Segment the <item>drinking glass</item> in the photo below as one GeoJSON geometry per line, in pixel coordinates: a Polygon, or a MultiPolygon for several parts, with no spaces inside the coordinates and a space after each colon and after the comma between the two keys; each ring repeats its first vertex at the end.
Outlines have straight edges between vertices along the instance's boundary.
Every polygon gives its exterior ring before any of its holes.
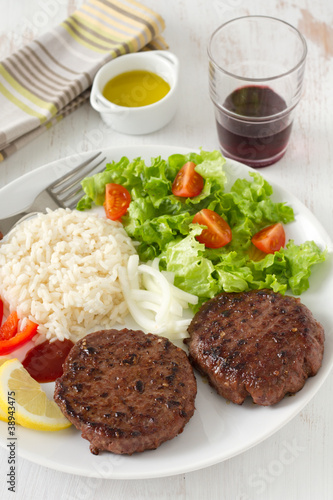
{"type": "Polygon", "coordinates": [[[283,156],[287,148],[291,132],[295,109],[301,96],[307,49],[306,40],[296,28],[284,21],[269,16],[245,16],[228,21],[217,29],[211,36],[208,47],[209,67],[209,92],[214,105],[218,136],[222,153],[226,156],[256,168],[273,164],[283,156]]]}

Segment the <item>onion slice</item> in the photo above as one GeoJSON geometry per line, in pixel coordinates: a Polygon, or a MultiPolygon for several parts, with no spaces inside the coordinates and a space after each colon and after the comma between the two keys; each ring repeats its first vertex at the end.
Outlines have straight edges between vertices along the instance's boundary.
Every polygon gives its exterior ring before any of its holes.
{"type": "Polygon", "coordinates": [[[127,304],[129,311],[133,318],[140,327],[147,332],[158,334],[167,337],[171,340],[181,339],[187,336],[187,328],[191,320],[191,313],[184,315],[184,310],[189,308],[189,304],[197,304],[198,297],[182,290],[174,285],[174,273],[159,271],[159,260],[157,257],[154,261],[144,264],[140,264],[138,255],[130,255],[127,266],[128,267],[119,269],[119,278],[125,300],[127,304]]]}

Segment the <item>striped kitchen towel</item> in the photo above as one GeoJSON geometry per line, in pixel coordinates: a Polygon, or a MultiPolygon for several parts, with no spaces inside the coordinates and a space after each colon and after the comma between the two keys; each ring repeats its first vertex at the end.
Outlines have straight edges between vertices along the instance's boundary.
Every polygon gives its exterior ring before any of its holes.
{"type": "Polygon", "coordinates": [[[0,161],[19,149],[70,113],[88,99],[93,78],[100,67],[109,60],[127,53],[149,49],[166,49],[167,46],[160,34],[164,29],[164,22],[160,15],[135,0],[89,0],[61,24],[19,50],[0,63],[0,108],[1,112],[0,135],[0,161]]]}

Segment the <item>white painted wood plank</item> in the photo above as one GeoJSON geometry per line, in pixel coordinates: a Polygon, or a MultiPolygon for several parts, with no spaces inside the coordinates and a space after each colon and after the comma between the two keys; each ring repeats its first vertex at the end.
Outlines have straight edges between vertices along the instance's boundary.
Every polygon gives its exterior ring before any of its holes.
{"type": "MultiPolygon", "coordinates": [[[[0,186],[45,163],[78,151],[113,145],[166,144],[213,149],[218,147],[212,108],[208,94],[208,84],[206,48],[210,33],[221,23],[238,15],[261,14],[277,16],[299,27],[307,38],[309,50],[304,95],[297,112],[290,146],[284,158],[274,166],[265,168],[262,172],[294,193],[316,215],[333,239],[333,175],[333,112],[333,28],[333,4],[324,0],[303,0],[272,2],[265,0],[212,0],[208,3],[201,0],[180,0],[171,3],[160,0],[141,0],[147,5],[160,12],[166,20],[166,37],[172,51],[180,57],[182,101],[175,119],[161,131],[143,137],[128,137],[105,129],[101,124],[99,117],[88,104],[12,157],[0,164],[0,186]]],[[[240,456],[200,471],[174,477],[141,481],[116,481],[88,479],[51,470],[20,459],[16,498],[33,499],[111,499],[221,500],[279,500],[283,498],[290,500],[331,500],[333,496],[333,436],[332,413],[333,376],[332,373],[317,395],[298,416],[273,436],[240,456]]],[[[11,2],[0,0],[0,60],[35,36],[60,22],[82,2],[73,0],[36,0],[11,2]]],[[[13,498],[6,486],[7,454],[0,448],[0,498],[13,498]]],[[[332,306],[332,298],[328,297],[328,307],[332,306]]]]}

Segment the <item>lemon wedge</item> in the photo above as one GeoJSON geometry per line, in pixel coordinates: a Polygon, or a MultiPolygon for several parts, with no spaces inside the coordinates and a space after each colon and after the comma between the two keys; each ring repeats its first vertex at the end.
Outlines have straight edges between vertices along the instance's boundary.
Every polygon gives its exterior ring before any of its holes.
{"type": "MultiPolygon", "coordinates": [[[[7,415],[7,411],[6,413],[0,408],[0,420],[7,422],[8,420],[7,415]]],[[[0,357],[0,366],[10,359],[11,358],[5,357],[0,357]]]]}
{"type": "Polygon", "coordinates": [[[26,427],[38,430],[51,431],[55,431],[67,428],[72,424],[67,419],[62,413],[54,401],[50,400],[42,389],[39,383],[34,380],[27,371],[17,359],[12,359],[7,361],[0,366],[0,409],[7,415],[8,399],[9,395],[13,395],[15,402],[15,417],[16,423],[26,427]]]}

